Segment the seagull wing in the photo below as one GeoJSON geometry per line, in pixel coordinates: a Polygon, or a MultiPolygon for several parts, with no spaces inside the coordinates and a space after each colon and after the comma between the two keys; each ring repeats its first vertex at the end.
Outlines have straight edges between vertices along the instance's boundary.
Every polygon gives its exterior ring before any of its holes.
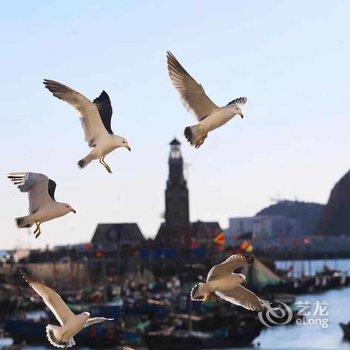
{"type": "Polygon", "coordinates": [[[52,312],[62,327],[67,323],[67,321],[74,317],[75,317],[74,313],[70,310],[62,299],[55,291],[48,287],[40,283],[35,281],[31,278],[22,272],[22,275],[27,282],[43,300],[46,305],[52,312]]]}
{"type": "Polygon", "coordinates": [[[53,180],[49,179],[48,184],[48,192],[51,198],[55,201],[55,196],[54,198],[56,188],[56,184],[53,180]]]}
{"type": "Polygon", "coordinates": [[[111,318],[99,317],[94,317],[96,318],[91,318],[87,320],[85,327],[86,327],[90,326],[94,324],[101,323],[108,321],[112,321],[115,319],[111,318]]]}
{"type": "Polygon", "coordinates": [[[97,106],[83,95],[67,86],[55,81],[45,79],[44,82],[45,87],[56,97],[70,104],[77,109],[80,114],[81,121],[85,134],[85,139],[88,143],[90,147],[94,147],[94,142],[97,136],[106,131],[99,113],[97,106]]]}
{"type": "Polygon", "coordinates": [[[220,107],[214,104],[211,100],[206,94],[202,86],[195,81],[190,75],[182,66],[172,53],[168,51],[167,54],[167,60],[168,72],[171,80],[173,84],[180,94],[182,100],[184,105],[187,110],[191,110],[196,116],[198,120],[202,120],[220,107]]]}
{"type": "Polygon", "coordinates": [[[113,111],[112,108],[110,99],[108,95],[105,91],[102,91],[102,92],[99,97],[96,98],[93,102],[97,107],[104,126],[109,133],[113,135],[113,132],[111,128],[111,120],[113,111]]]}
{"type": "Polygon", "coordinates": [[[16,172],[8,174],[8,178],[19,188],[21,192],[28,192],[29,202],[29,212],[33,213],[39,209],[42,206],[54,200],[54,191],[56,184],[45,175],[39,173],[27,172],[16,172]],[[52,194],[50,196],[49,192],[52,194]]]}
{"type": "Polygon", "coordinates": [[[209,272],[207,276],[207,281],[210,281],[221,277],[234,272],[235,270],[248,266],[251,262],[251,257],[247,257],[241,254],[235,254],[233,255],[232,255],[223,262],[219,264],[214,266],[209,272]]]}
{"type": "Polygon", "coordinates": [[[226,291],[222,292],[214,292],[217,296],[233,304],[243,307],[248,310],[255,311],[259,311],[263,309],[264,305],[262,301],[251,291],[240,285],[239,286],[231,290],[226,291]]]}

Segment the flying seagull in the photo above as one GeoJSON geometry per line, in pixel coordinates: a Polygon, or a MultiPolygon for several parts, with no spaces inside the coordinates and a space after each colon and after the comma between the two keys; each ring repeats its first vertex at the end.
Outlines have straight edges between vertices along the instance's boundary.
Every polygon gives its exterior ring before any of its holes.
{"type": "Polygon", "coordinates": [[[202,86],[196,82],[186,70],[182,66],[172,53],[168,51],[167,54],[167,65],[170,78],[173,84],[180,94],[182,101],[186,109],[194,113],[199,123],[185,128],[184,133],[185,136],[192,146],[199,147],[203,144],[209,132],[223,125],[233,118],[235,115],[239,115],[243,118],[242,108],[248,99],[245,97],[241,97],[233,100],[223,107],[218,107],[206,94],[202,86]]]}
{"type": "Polygon", "coordinates": [[[233,304],[241,306],[248,310],[259,311],[265,308],[265,303],[252,292],[241,285],[246,279],[244,275],[240,273],[234,273],[235,270],[241,269],[251,264],[253,259],[252,257],[247,257],[240,254],[231,255],[231,256],[220,264],[214,266],[208,273],[206,283],[199,283],[194,286],[191,292],[191,300],[203,301],[208,297],[210,293],[214,293],[219,297],[233,304]]]}
{"type": "Polygon", "coordinates": [[[118,147],[123,147],[131,151],[130,146],[125,138],[114,134],[111,128],[112,108],[110,99],[107,93],[104,91],[92,102],[83,95],[67,86],[55,81],[44,79],[44,86],[56,97],[68,103],[78,110],[83,128],[85,133],[85,140],[93,150],[85,157],[78,162],[78,167],[83,168],[89,164],[92,160],[97,159],[106,169],[110,173],[112,173],[111,169],[105,161],[105,156],[118,147]]]}
{"type": "Polygon", "coordinates": [[[69,204],[56,202],[54,196],[56,187],[56,183],[45,175],[39,173],[27,172],[13,172],[7,176],[18,188],[22,192],[28,192],[29,204],[29,215],[27,216],[15,218],[18,228],[29,228],[35,223],[36,227],[33,233],[35,234],[37,239],[41,233],[40,225],[44,222],[63,216],[70,212],[77,213],[69,204]]]}
{"type": "Polygon", "coordinates": [[[75,345],[74,336],[78,333],[85,327],[98,323],[115,320],[111,318],[97,317],[91,318],[89,312],[84,312],[80,314],[76,315],[70,310],[59,295],[52,289],[34,280],[24,272],[20,271],[21,274],[26,281],[43,300],[46,305],[52,312],[60,324],[60,326],[52,325],[48,324],[46,327],[46,334],[49,341],[53,346],[61,348],[67,348],[75,345]]]}

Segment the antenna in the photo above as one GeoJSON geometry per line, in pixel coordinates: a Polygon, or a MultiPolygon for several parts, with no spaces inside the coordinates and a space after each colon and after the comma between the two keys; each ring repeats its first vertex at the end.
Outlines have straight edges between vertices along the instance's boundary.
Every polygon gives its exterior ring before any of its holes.
{"type": "Polygon", "coordinates": [[[278,203],[282,201],[283,201],[283,200],[280,194],[278,193],[272,197],[270,197],[270,202],[274,203],[278,203]]]}

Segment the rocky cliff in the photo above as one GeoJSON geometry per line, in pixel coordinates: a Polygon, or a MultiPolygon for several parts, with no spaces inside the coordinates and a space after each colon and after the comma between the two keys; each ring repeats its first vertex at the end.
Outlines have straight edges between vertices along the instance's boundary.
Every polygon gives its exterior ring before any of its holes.
{"type": "Polygon", "coordinates": [[[315,231],[315,234],[320,235],[339,236],[340,235],[350,235],[350,170],[336,183],[331,192],[328,202],[323,211],[322,215],[318,224],[315,231]]]}

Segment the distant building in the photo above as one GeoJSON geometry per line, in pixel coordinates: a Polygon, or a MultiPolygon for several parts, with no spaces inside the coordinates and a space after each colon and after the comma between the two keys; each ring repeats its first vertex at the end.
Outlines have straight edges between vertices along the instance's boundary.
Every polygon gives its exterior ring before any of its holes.
{"type": "Polygon", "coordinates": [[[180,147],[180,143],[176,138],[170,142],[170,151],[168,163],[169,169],[169,174],[165,194],[165,222],[161,224],[155,239],[157,245],[176,248],[183,248],[187,249],[196,246],[211,245],[216,235],[222,231],[217,222],[206,222],[198,221],[194,223],[190,223],[189,214],[189,193],[186,180],[184,176],[183,169],[184,163],[180,147]]]}
{"type": "Polygon", "coordinates": [[[226,231],[228,241],[231,243],[233,238],[237,239],[250,239],[257,240],[262,239],[285,238],[289,237],[293,239],[309,236],[314,234],[315,229],[324,209],[324,205],[316,203],[297,201],[281,200],[257,212],[256,216],[239,218],[229,218],[229,227],[226,231]]]}
{"type": "Polygon", "coordinates": [[[189,197],[187,185],[183,172],[183,160],[180,148],[180,143],[176,138],[170,142],[170,152],[168,161],[169,173],[165,193],[165,222],[161,224],[155,240],[158,245],[179,248],[188,248],[191,244],[189,214],[189,197]]]}
{"type": "Polygon", "coordinates": [[[170,144],[170,151],[168,163],[169,167],[169,175],[165,192],[165,222],[167,227],[177,227],[186,228],[189,224],[189,197],[187,185],[183,172],[183,160],[180,148],[180,142],[175,138],[170,144]]]}
{"type": "Polygon", "coordinates": [[[223,231],[218,223],[219,222],[210,222],[196,221],[198,222],[193,222],[191,225],[191,231],[192,243],[193,243],[199,246],[205,246],[209,247],[213,245],[214,244],[213,242],[215,237],[223,231]]]}
{"type": "Polygon", "coordinates": [[[281,237],[290,237],[295,235],[297,224],[297,220],[281,215],[259,215],[261,216],[232,218],[229,219],[229,227],[226,233],[228,242],[232,244],[236,240],[245,239],[249,236],[253,240],[271,239],[281,237]]]}
{"type": "Polygon", "coordinates": [[[226,230],[226,238],[228,242],[228,243],[232,244],[234,240],[236,240],[240,237],[244,235],[253,238],[253,221],[254,217],[238,217],[236,218],[229,218],[229,226],[226,230]]]}
{"type": "Polygon", "coordinates": [[[281,200],[263,209],[256,214],[256,216],[279,215],[294,219],[296,220],[297,224],[295,235],[300,237],[303,236],[313,235],[315,231],[317,224],[321,217],[322,213],[324,209],[324,205],[318,203],[297,201],[281,200]]]}
{"type": "Polygon", "coordinates": [[[132,249],[140,246],[146,241],[139,227],[136,223],[112,223],[108,224],[98,224],[92,239],[90,242],[101,247],[108,250],[123,250],[132,249]]]}

